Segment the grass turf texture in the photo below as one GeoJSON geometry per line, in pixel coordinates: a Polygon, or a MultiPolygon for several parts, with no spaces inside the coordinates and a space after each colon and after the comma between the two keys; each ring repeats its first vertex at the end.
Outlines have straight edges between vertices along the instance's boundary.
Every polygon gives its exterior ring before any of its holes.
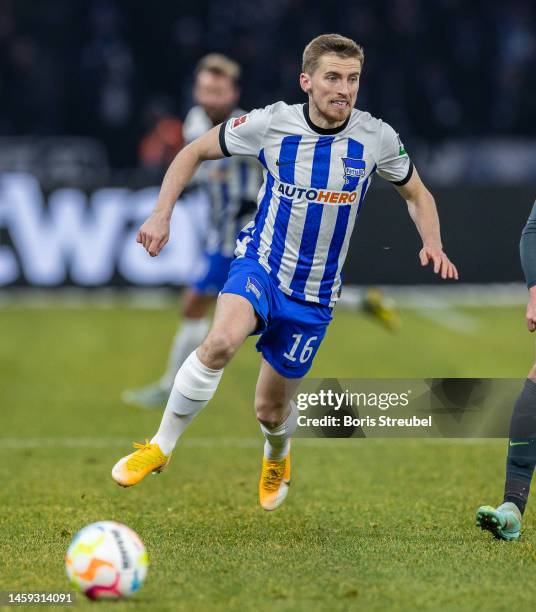
{"type": "MultiPolygon", "coordinates": [[[[121,389],[153,380],[160,372],[175,324],[175,312],[127,309],[1,309],[2,332],[0,347],[1,410],[0,475],[0,590],[68,590],[62,560],[72,535],[87,523],[110,518],[128,524],[140,534],[150,553],[149,575],[141,591],[133,599],[113,605],[113,610],[258,610],[439,609],[496,610],[509,608],[514,597],[517,608],[528,609],[536,597],[534,570],[536,537],[530,502],[521,543],[497,542],[474,527],[474,511],[479,504],[500,502],[506,442],[485,441],[474,444],[436,440],[297,440],[294,447],[293,484],[285,505],[272,515],[261,511],[255,496],[263,444],[251,409],[258,361],[251,341],[240,351],[226,373],[217,396],[186,433],[167,472],[132,489],[119,489],[108,476],[112,464],[129,449],[129,441],[152,435],[159,421],[159,413],[124,408],[118,400],[121,389]]],[[[456,332],[413,312],[403,312],[403,327],[397,335],[386,333],[360,314],[338,311],[310,375],[318,377],[432,377],[463,376],[524,377],[533,357],[532,343],[523,326],[523,310],[517,307],[460,310],[476,324],[472,333],[456,332]]],[[[77,608],[96,607],[80,597],[77,608]]]]}

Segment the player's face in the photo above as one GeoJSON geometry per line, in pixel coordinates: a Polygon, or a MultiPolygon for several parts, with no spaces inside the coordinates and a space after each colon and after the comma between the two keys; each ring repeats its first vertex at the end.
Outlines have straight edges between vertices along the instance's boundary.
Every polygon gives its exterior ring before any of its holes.
{"type": "Polygon", "coordinates": [[[332,53],[322,55],[319,61],[319,65],[311,76],[303,72],[300,76],[300,83],[303,90],[309,95],[311,120],[315,123],[315,119],[328,126],[336,126],[341,124],[346,120],[355,104],[359,87],[359,81],[361,70],[361,62],[356,58],[344,58],[332,53]]]}
{"type": "Polygon", "coordinates": [[[238,102],[239,94],[239,90],[231,79],[226,76],[215,74],[209,71],[201,71],[196,78],[193,92],[196,103],[203,107],[208,115],[214,123],[218,123],[226,119],[238,102]]]}

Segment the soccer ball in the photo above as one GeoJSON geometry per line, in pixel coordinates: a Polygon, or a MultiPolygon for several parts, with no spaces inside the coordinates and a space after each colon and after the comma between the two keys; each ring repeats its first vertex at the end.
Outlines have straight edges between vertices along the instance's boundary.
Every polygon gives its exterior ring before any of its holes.
{"type": "Polygon", "coordinates": [[[67,575],[72,585],[91,599],[115,599],[127,597],[139,589],[146,576],[148,563],[148,558],[144,545],[136,533],[128,527],[120,523],[112,521],[101,521],[86,526],[75,535],[68,549],[65,560],[67,575]]]}

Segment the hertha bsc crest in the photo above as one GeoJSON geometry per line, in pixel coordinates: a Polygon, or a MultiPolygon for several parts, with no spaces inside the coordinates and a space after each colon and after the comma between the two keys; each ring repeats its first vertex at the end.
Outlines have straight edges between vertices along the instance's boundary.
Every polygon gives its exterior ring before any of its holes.
{"type": "Polygon", "coordinates": [[[357,159],[348,157],[343,157],[341,158],[343,165],[344,173],[345,185],[348,185],[351,181],[351,179],[357,179],[356,184],[360,177],[365,176],[365,169],[366,165],[365,160],[361,159],[357,159]]]}

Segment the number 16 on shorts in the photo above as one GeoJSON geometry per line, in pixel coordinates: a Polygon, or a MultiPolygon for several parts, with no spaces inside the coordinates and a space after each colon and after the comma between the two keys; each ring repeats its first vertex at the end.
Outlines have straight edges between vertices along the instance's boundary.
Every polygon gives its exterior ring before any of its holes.
{"type": "Polygon", "coordinates": [[[298,361],[303,364],[308,362],[311,358],[315,350],[314,341],[318,340],[318,336],[312,336],[308,338],[304,338],[304,334],[292,334],[293,344],[291,350],[282,354],[285,358],[292,362],[298,361]]]}

